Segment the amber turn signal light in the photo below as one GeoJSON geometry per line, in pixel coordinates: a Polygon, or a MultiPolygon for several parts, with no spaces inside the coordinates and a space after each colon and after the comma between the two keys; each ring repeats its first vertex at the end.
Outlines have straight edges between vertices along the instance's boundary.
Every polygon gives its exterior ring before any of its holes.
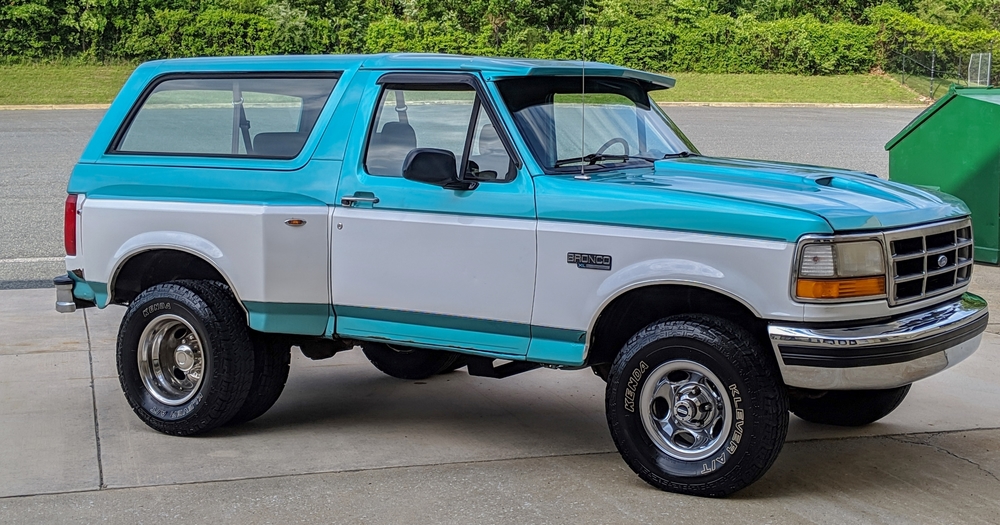
{"type": "Polygon", "coordinates": [[[886,282],[884,276],[873,277],[842,279],[798,279],[796,286],[796,294],[799,298],[808,299],[837,299],[884,295],[886,291],[886,282]]]}

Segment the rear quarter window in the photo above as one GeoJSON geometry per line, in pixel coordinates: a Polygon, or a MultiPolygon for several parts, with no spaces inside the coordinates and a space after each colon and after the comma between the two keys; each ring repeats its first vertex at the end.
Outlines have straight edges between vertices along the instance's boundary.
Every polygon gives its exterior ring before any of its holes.
{"type": "Polygon", "coordinates": [[[336,75],[320,76],[255,77],[166,78],[157,82],[145,92],[117,136],[109,152],[130,154],[281,158],[289,159],[298,155],[311,132],[337,81],[336,75]]]}

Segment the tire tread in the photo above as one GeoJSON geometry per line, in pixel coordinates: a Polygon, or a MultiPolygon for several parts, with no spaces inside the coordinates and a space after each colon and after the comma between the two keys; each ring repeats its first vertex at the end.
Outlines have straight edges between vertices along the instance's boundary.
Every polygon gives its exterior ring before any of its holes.
{"type": "Polygon", "coordinates": [[[613,363],[606,391],[608,421],[616,446],[626,463],[646,482],[660,489],[685,494],[714,497],[725,496],[754,483],[771,467],[782,449],[788,428],[788,400],[776,364],[764,352],[755,338],[743,328],[730,321],[714,316],[699,314],[688,314],[665,318],[650,324],[631,337],[613,363]],[[762,385],[756,392],[764,398],[753,409],[761,411],[761,434],[755,441],[758,445],[754,452],[743,457],[743,463],[733,470],[731,475],[706,483],[677,482],[663,477],[649,470],[618,441],[623,432],[614,418],[611,404],[617,401],[617,383],[612,379],[621,375],[633,355],[648,344],[666,337],[690,338],[701,341],[716,349],[735,349],[735,354],[729,356],[747,384],[762,385]]]}
{"type": "Polygon", "coordinates": [[[203,286],[200,281],[178,280],[152,286],[139,294],[130,304],[122,321],[118,336],[117,364],[120,382],[129,404],[140,419],[153,429],[170,435],[189,436],[208,432],[226,423],[239,411],[250,389],[254,362],[253,352],[248,351],[250,344],[245,318],[241,309],[228,291],[216,286],[203,286]],[[215,354],[212,368],[211,391],[206,393],[206,406],[194,410],[191,416],[175,421],[167,421],[151,415],[130,395],[125,376],[132,372],[124,369],[122,355],[125,344],[126,329],[140,311],[138,306],[155,299],[166,299],[182,302],[199,317],[206,330],[211,350],[215,354]]]}

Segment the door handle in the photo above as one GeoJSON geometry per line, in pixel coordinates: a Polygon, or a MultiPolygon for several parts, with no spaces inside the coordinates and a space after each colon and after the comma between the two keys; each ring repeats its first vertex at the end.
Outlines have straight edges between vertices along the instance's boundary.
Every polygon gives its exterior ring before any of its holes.
{"type": "Polygon", "coordinates": [[[373,205],[379,203],[379,198],[370,193],[362,194],[359,192],[352,196],[343,196],[341,199],[341,205],[348,207],[353,207],[359,203],[369,203],[373,205]]]}

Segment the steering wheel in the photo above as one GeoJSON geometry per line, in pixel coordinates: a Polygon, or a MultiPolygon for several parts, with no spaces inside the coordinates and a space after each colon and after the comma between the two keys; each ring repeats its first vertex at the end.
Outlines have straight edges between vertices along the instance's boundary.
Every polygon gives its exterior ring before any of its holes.
{"type": "Polygon", "coordinates": [[[624,155],[629,157],[629,145],[625,138],[616,137],[609,140],[602,145],[595,153],[595,155],[602,155],[608,149],[612,146],[616,144],[621,144],[624,149],[624,155]]]}

